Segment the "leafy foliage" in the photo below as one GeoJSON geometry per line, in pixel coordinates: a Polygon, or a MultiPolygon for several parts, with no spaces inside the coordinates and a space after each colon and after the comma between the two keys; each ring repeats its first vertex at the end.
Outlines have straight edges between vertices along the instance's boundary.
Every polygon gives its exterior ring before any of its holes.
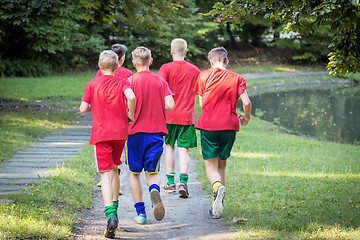
{"type": "Polygon", "coordinates": [[[277,1],[273,0],[259,1],[248,0],[244,1],[235,0],[227,3],[217,2],[209,13],[210,15],[219,17],[226,21],[233,21],[239,23],[243,22],[249,15],[255,15],[263,11],[266,18],[273,18],[286,23],[284,30],[298,32],[302,35],[311,35],[316,27],[329,27],[334,35],[331,40],[329,58],[328,68],[331,74],[343,76],[345,73],[360,71],[360,64],[358,60],[360,57],[360,46],[357,44],[360,37],[360,7],[359,0],[342,0],[320,1],[313,0],[309,1],[294,0],[292,1],[277,1]]]}

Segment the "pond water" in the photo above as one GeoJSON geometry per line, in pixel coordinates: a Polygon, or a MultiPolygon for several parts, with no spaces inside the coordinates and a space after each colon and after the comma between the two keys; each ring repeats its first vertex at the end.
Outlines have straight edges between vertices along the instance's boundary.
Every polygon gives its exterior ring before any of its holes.
{"type": "Polygon", "coordinates": [[[359,145],[360,143],[360,86],[354,87],[328,87],[286,90],[269,93],[265,93],[251,97],[252,107],[252,114],[260,116],[262,119],[273,122],[290,130],[298,134],[307,136],[321,140],[331,141],[359,145]]]}

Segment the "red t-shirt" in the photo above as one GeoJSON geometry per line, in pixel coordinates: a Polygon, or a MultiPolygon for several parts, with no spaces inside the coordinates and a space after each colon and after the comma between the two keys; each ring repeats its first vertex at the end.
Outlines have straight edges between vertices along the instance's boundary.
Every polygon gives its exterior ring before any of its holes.
{"type": "MultiPolygon", "coordinates": [[[[133,75],[132,71],[131,71],[128,69],[122,67],[118,67],[115,71],[115,76],[123,77],[124,78],[128,78],[133,75]]],[[[102,76],[103,75],[100,69],[99,69],[96,75],[96,77],[102,76]]]]}
{"type": "Polygon", "coordinates": [[[129,127],[129,135],[134,134],[139,132],[152,133],[161,133],[164,135],[168,134],[166,126],[165,111],[165,97],[169,95],[173,95],[167,83],[164,79],[157,75],[149,71],[142,71],[135,74],[129,78],[130,82],[136,98],[136,104],[134,117],[134,121],[129,127]]]}
{"type": "Polygon", "coordinates": [[[82,100],[83,101],[91,105],[91,113],[93,125],[89,143],[93,145],[99,142],[113,140],[126,140],[128,135],[128,120],[126,112],[125,97],[124,91],[132,86],[127,79],[110,75],[102,75],[104,76],[97,77],[88,82],[85,88],[82,100]]]}
{"type": "Polygon", "coordinates": [[[217,68],[211,68],[211,69],[201,72],[196,82],[195,90],[202,98],[202,111],[194,128],[212,131],[223,130],[235,130],[239,131],[239,119],[236,111],[236,107],[239,97],[246,89],[246,80],[240,75],[230,71],[217,68]]]}
{"type": "Polygon", "coordinates": [[[195,83],[200,71],[196,66],[185,61],[174,61],[169,63],[162,65],[158,73],[158,75],[165,79],[168,83],[171,90],[174,94],[175,108],[171,111],[166,111],[166,123],[171,124],[186,125],[190,125],[195,123],[195,117],[194,110],[195,98],[196,92],[194,91],[195,83]]]}

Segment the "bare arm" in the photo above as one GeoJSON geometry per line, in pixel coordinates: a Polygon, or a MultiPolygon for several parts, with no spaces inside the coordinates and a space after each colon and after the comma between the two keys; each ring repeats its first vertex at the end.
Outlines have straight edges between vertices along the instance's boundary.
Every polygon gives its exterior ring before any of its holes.
{"type": "Polygon", "coordinates": [[[175,103],[172,96],[173,95],[169,95],[165,97],[165,109],[166,111],[170,111],[174,109],[175,105],[175,103]]]}
{"type": "Polygon", "coordinates": [[[248,123],[250,119],[251,107],[251,102],[247,94],[246,90],[240,96],[240,97],[243,103],[243,109],[245,114],[240,114],[239,117],[240,122],[242,126],[246,126],[248,123]]]}
{"type": "Polygon", "coordinates": [[[82,102],[79,109],[81,113],[86,113],[91,111],[90,105],[87,103],[83,101],[82,102]]]}
{"type": "Polygon", "coordinates": [[[136,104],[136,101],[135,96],[132,90],[132,89],[129,88],[125,90],[124,93],[127,100],[127,104],[129,111],[127,114],[128,116],[128,120],[129,124],[133,122],[134,120],[134,112],[136,104]]]}

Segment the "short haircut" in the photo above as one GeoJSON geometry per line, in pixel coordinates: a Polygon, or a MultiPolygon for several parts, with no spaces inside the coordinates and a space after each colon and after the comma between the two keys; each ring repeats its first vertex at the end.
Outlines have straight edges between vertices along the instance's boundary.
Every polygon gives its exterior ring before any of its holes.
{"type": "Polygon", "coordinates": [[[105,50],[103,51],[102,51],[99,57],[99,63],[101,67],[101,69],[107,69],[116,70],[118,66],[118,57],[116,53],[114,51],[110,50],[105,50]]]}
{"type": "Polygon", "coordinates": [[[176,38],[172,40],[171,45],[171,50],[177,55],[183,55],[187,49],[187,43],[184,39],[178,38],[176,38]]]}
{"type": "Polygon", "coordinates": [[[125,55],[127,50],[127,47],[125,45],[121,44],[115,44],[111,46],[111,50],[115,52],[118,56],[119,59],[125,55]]]}
{"type": "Polygon", "coordinates": [[[228,59],[227,54],[228,54],[227,50],[223,47],[216,47],[218,48],[213,48],[208,54],[208,59],[213,61],[216,62],[221,62],[225,64],[227,63],[228,59]]]}
{"type": "Polygon", "coordinates": [[[136,49],[132,51],[132,55],[133,61],[137,64],[141,66],[145,66],[145,65],[150,63],[151,59],[151,52],[148,48],[141,46],[139,47],[136,48],[136,49]]]}

